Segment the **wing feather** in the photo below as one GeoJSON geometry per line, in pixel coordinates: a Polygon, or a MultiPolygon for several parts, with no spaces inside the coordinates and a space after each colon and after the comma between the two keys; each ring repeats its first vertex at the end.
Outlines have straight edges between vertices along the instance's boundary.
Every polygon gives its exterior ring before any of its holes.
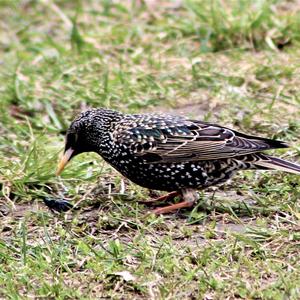
{"type": "Polygon", "coordinates": [[[152,162],[178,162],[208,160],[226,158],[253,153],[274,148],[287,147],[287,145],[282,142],[243,134],[224,127],[199,121],[189,120],[179,116],[159,115],[127,115],[125,119],[116,126],[113,135],[114,142],[125,145],[130,148],[133,154],[141,157],[152,162]]]}

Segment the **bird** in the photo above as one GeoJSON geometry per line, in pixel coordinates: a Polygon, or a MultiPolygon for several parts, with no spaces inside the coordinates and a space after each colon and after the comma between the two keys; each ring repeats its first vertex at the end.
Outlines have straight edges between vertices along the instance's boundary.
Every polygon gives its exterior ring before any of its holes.
{"type": "Polygon", "coordinates": [[[285,142],[246,134],[237,131],[220,125],[189,118],[184,116],[155,113],[147,114],[127,114],[114,110],[103,108],[98,108],[85,111],[75,118],[68,129],[66,135],[64,153],[58,165],[56,174],[60,175],[67,164],[73,157],[85,152],[96,152],[109,164],[124,176],[136,184],[148,189],[168,192],[168,194],[146,202],[167,200],[177,197],[181,198],[181,202],[154,209],[153,212],[157,215],[176,211],[182,208],[192,207],[197,201],[197,191],[226,182],[238,171],[250,169],[257,170],[279,170],[300,175],[300,165],[269,155],[264,152],[266,150],[289,147],[285,142]]]}

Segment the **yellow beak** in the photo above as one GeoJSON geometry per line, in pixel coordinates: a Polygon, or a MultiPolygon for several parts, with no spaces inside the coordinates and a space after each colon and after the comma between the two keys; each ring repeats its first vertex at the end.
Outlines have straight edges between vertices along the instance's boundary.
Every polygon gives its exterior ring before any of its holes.
{"type": "Polygon", "coordinates": [[[56,170],[56,175],[59,176],[69,161],[74,151],[71,147],[70,149],[69,149],[65,152],[58,165],[57,172],[56,170]]]}

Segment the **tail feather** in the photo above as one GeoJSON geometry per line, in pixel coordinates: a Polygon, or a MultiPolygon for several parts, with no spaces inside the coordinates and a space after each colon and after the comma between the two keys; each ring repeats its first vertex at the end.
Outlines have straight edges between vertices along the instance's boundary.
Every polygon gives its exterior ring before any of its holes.
{"type": "Polygon", "coordinates": [[[295,163],[290,162],[279,158],[266,155],[263,155],[263,160],[256,161],[254,164],[258,166],[261,166],[270,169],[279,170],[291,173],[300,175],[300,165],[295,163]]]}

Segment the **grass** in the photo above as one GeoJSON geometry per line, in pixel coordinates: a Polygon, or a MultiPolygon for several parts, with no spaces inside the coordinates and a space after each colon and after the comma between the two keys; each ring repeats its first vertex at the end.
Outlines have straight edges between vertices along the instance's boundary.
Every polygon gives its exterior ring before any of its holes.
{"type": "Polygon", "coordinates": [[[159,1],[4,1],[0,2],[0,156],[0,216],[0,297],[7,299],[45,298],[50,299],[93,299],[98,298],[131,299],[298,299],[300,292],[299,248],[300,244],[299,176],[272,172],[245,172],[237,175],[231,182],[220,188],[199,193],[200,199],[196,207],[173,215],[158,217],[148,214],[149,209],[137,201],[151,197],[149,192],[125,180],[95,154],[84,154],[75,158],[59,179],[54,175],[58,158],[63,148],[65,131],[76,114],[87,107],[111,107],[126,112],[164,111],[184,114],[223,124],[245,132],[286,140],[292,147],[287,151],[276,151],[277,155],[299,161],[300,150],[299,139],[300,134],[299,9],[297,1],[159,1]],[[53,214],[42,204],[45,197],[67,199],[77,208],[65,214],[53,214]]]}

